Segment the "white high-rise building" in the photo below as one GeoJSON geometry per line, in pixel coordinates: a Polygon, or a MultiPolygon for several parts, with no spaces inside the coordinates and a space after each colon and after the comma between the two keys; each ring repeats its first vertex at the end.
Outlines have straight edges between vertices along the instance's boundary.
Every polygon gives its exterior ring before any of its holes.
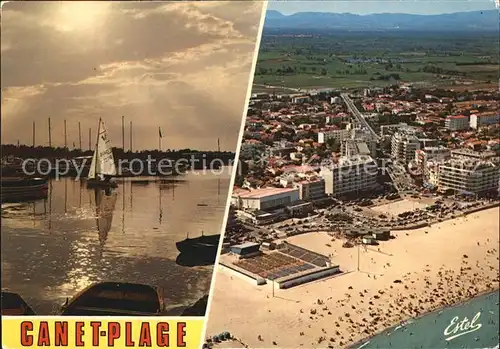
{"type": "Polygon", "coordinates": [[[448,116],[445,121],[445,126],[448,130],[452,131],[456,131],[465,130],[469,128],[469,117],[462,115],[456,115],[454,116],[448,116]]]}
{"type": "Polygon", "coordinates": [[[499,168],[489,161],[469,159],[462,159],[454,158],[442,163],[438,164],[437,179],[438,189],[442,191],[451,189],[460,192],[479,194],[485,192],[498,190],[499,186],[500,174],[499,168]]]}
{"type": "Polygon", "coordinates": [[[354,156],[349,156],[341,157],[337,163],[331,166],[322,167],[320,174],[325,179],[325,193],[335,196],[340,196],[351,193],[367,191],[375,188],[378,175],[378,166],[372,157],[364,155],[358,155],[354,156]]]}
{"type": "Polygon", "coordinates": [[[480,115],[472,114],[470,117],[470,127],[474,129],[476,129],[481,126],[495,124],[500,122],[500,115],[496,113],[490,113],[488,114],[484,114],[480,115]]]}
{"type": "Polygon", "coordinates": [[[393,160],[401,162],[406,164],[415,159],[416,151],[420,149],[420,143],[414,131],[410,129],[405,129],[395,133],[392,137],[391,142],[391,156],[393,160]]]}

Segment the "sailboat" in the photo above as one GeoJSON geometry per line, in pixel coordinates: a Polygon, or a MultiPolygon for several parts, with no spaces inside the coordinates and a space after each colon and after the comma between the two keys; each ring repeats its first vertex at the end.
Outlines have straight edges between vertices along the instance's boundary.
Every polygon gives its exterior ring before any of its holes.
{"type": "Polygon", "coordinates": [[[100,117],[98,129],[96,145],[88,175],[87,183],[87,187],[96,188],[113,188],[117,187],[117,183],[110,180],[112,176],[116,176],[117,174],[116,168],[113,155],[111,143],[108,137],[107,131],[101,118],[100,117]]]}

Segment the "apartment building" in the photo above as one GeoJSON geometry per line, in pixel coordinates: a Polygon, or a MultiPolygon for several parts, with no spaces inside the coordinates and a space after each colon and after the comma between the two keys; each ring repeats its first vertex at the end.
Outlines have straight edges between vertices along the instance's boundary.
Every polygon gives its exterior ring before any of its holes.
{"type": "Polygon", "coordinates": [[[456,131],[465,130],[469,128],[469,117],[462,115],[457,115],[453,116],[448,116],[445,121],[445,128],[451,131],[456,131]]]}
{"type": "Polygon", "coordinates": [[[332,130],[318,133],[318,143],[322,144],[333,138],[339,142],[341,142],[349,138],[350,136],[350,130],[348,129],[340,129],[336,130],[332,130]]]}
{"type": "Polygon", "coordinates": [[[426,163],[431,160],[438,161],[443,161],[449,159],[451,156],[451,152],[448,148],[440,146],[441,147],[426,147],[422,149],[416,150],[415,155],[415,162],[420,166],[425,166],[426,163]]]}
{"type": "Polygon", "coordinates": [[[496,152],[494,151],[476,151],[466,148],[462,148],[458,149],[455,149],[451,150],[451,157],[455,159],[461,158],[465,159],[474,160],[490,160],[496,157],[496,152]]]}
{"type": "Polygon", "coordinates": [[[331,166],[325,167],[322,168],[320,174],[325,181],[325,190],[327,194],[335,196],[340,196],[352,193],[371,190],[376,187],[376,182],[378,174],[378,166],[372,157],[364,155],[357,155],[348,157],[350,156],[341,157],[337,163],[331,166]]]}
{"type": "Polygon", "coordinates": [[[326,193],[325,184],[325,180],[322,178],[318,178],[314,179],[306,179],[293,183],[293,188],[298,189],[299,191],[299,196],[300,200],[310,201],[314,201],[319,200],[325,197],[326,193]]]}
{"type": "Polygon", "coordinates": [[[416,151],[420,149],[420,142],[416,135],[414,131],[410,129],[404,129],[397,132],[392,136],[391,143],[391,157],[396,161],[406,164],[415,159],[416,151]]]}
{"type": "Polygon", "coordinates": [[[499,168],[489,161],[469,159],[451,159],[438,165],[437,178],[437,185],[439,191],[454,190],[460,192],[479,194],[490,191],[498,190],[500,177],[500,173],[499,168]]]}
{"type": "MultiPolygon", "coordinates": [[[[350,139],[356,143],[360,143],[365,145],[368,149],[369,153],[368,155],[373,156],[371,157],[376,158],[377,154],[377,140],[373,136],[370,131],[365,128],[355,128],[351,130],[351,134],[350,139]]],[[[363,150],[365,150],[363,145],[361,147],[359,155],[364,155],[363,150]]],[[[347,156],[352,155],[357,155],[355,154],[346,154],[347,156]]]]}
{"type": "Polygon", "coordinates": [[[486,114],[481,114],[479,115],[473,114],[470,116],[470,120],[469,124],[471,128],[476,129],[480,127],[481,126],[495,124],[500,122],[500,115],[496,113],[484,113],[486,114]]]}
{"type": "Polygon", "coordinates": [[[374,157],[373,156],[373,155],[369,148],[367,143],[361,141],[349,139],[343,142],[341,148],[341,156],[346,156],[348,157],[358,155],[365,155],[374,157]]]}

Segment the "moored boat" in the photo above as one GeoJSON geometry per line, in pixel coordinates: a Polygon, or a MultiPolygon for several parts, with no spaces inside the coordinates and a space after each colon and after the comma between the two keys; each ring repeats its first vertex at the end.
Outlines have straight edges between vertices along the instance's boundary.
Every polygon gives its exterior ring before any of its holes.
{"type": "Polygon", "coordinates": [[[148,285],[132,283],[110,282],[100,282],[92,285],[81,291],[71,299],[67,299],[61,310],[61,315],[67,315],[71,316],[78,315],[83,316],[87,315],[130,316],[156,316],[161,314],[164,310],[164,303],[161,289],[148,285]]]}
{"type": "Polygon", "coordinates": [[[36,315],[32,309],[20,295],[16,293],[12,292],[5,291],[1,290],[1,315],[6,316],[29,315],[36,315]]]}
{"type": "Polygon", "coordinates": [[[28,200],[41,199],[46,198],[48,194],[48,180],[43,178],[20,177],[2,177],[1,182],[1,199],[2,203],[11,202],[19,202],[28,200]]]}
{"type": "Polygon", "coordinates": [[[203,235],[194,238],[189,238],[189,236],[185,239],[176,243],[176,247],[180,253],[193,258],[202,259],[206,259],[215,260],[218,250],[219,243],[220,239],[220,234],[208,235],[203,235]]]}

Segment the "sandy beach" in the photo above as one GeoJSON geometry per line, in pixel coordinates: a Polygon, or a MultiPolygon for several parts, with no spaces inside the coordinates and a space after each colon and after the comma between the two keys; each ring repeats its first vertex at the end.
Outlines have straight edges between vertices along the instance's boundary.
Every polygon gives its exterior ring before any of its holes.
{"type": "Polygon", "coordinates": [[[371,336],[403,320],[418,316],[431,310],[462,301],[485,291],[498,288],[499,238],[499,209],[497,207],[420,229],[393,232],[396,238],[376,246],[346,249],[341,247],[342,241],[336,240],[324,233],[299,235],[286,240],[317,252],[331,256],[346,274],[283,290],[276,289],[272,297],[272,285],[258,286],[224,271],[218,270],[208,321],[207,336],[227,331],[250,347],[278,347],[282,348],[313,347],[345,347],[364,338],[371,336]],[[360,251],[358,272],[358,250],[360,251]]]}

